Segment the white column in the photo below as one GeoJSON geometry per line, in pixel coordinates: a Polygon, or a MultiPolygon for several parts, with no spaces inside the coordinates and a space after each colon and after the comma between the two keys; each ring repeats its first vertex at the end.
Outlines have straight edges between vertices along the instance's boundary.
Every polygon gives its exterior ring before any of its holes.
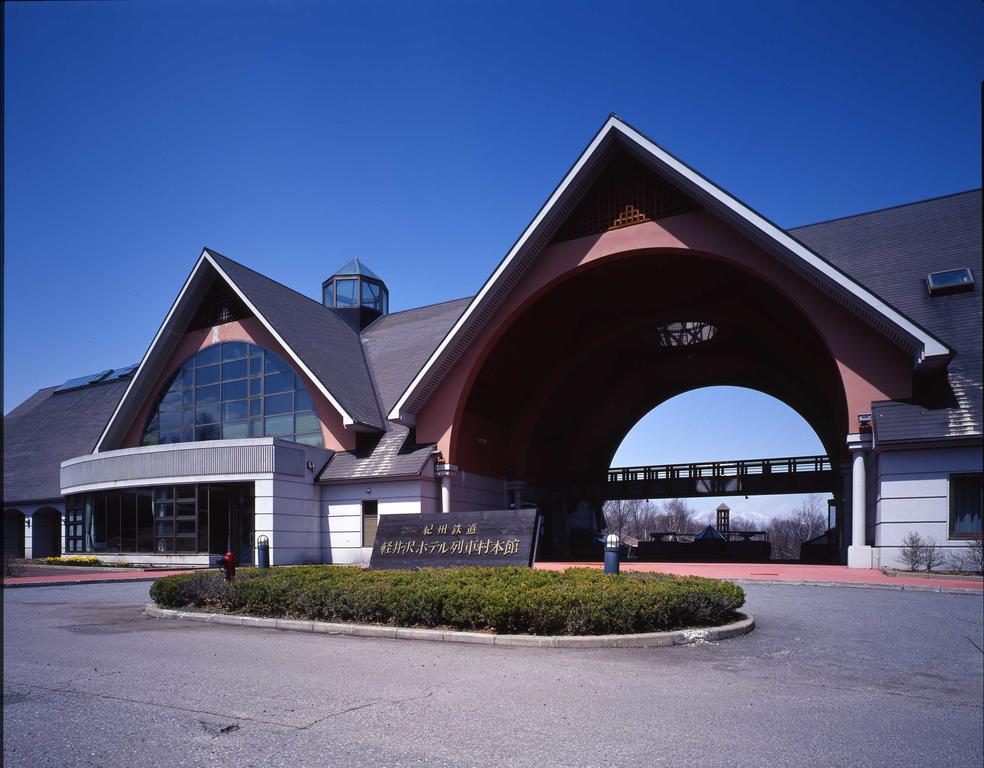
{"type": "Polygon", "coordinates": [[[33,525],[32,514],[24,514],[24,557],[28,560],[32,559],[33,555],[33,525]]]}
{"type": "Polygon", "coordinates": [[[451,486],[452,480],[457,471],[457,466],[445,463],[435,465],[435,475],[441,479],[441,512],[444,514],[449,514],[451,510],[451,486]]]}
{"type": "Polygon", "coordinates": [[[866,500],[867,488],[865,460],[872,445],[871,434],[855,434],[848,437],[848,446],[852,453],[851,536],[848,552],[848,567],[853,568],[873,568],[872,548],[866,545],[866,500]]]}

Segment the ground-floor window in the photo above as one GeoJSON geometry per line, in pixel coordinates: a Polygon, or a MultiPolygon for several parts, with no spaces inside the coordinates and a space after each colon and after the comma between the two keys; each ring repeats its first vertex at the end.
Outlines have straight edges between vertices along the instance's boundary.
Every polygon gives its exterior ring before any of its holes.
{"type": "Polygon", "coordinates": [[[83,552],[84,520],[84,495],[74,495],[68,497],[66,512],[66,538],[65,551],[71,553],[83,552]]]}
{"type": "Polygon", "coordinates": [[[378,502],[375,500],[363,500],[362,505],[363,538],[362,547],[373,547],[378,521],[378,502]]]}
{"type": "Polygon", "coordinates": [[[104,491],[69,496],[67,502],[66,529],[66,548],[67,552],[182,554],[205,553],[222,554],[229,550],[233,551],[241,562],[252,558],[254,490],[252,484],[178,484],[144,488],[104,491]]]}
{"type": "Polygon", "coordinates": [[[949,483],[950,507],[950,538],[971,538],[982,535],[982,473],[977,473],[951,475],[949,483]]]}

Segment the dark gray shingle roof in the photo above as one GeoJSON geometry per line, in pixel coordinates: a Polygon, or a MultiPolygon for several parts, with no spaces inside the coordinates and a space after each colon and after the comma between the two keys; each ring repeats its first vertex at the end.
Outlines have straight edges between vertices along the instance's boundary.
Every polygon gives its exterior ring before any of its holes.
{"type": "Polygon", "coordinates": [[[399,425],[391,425],[391,430],[379,437],[377,442],[360,451],[337,452],[331,459],[318,479],[324,481],[387,477],[405,477],[419,475],[434,449],[433,445],[417,445],[413,442],[412,433],[406,427],[399,425]]]}
{"type": "Polygon", "coordinates": [[[384,430],[384,420],[377,403],[371,378],[359,337],[335,312],[320,303],[207,248],[214,260],[353,419],[357,422],[380,430],[384,430]]]}
{"type": "Polygon", "coordinates": [[[129,378],[57,393],[50,387],[38,391],[4,417],[3,454],[4,469],[3,492],[5,505],[60,498],[60,465],[62,461],[92,452],[94,446],[129,382],[129,378]]]}
{"type": "Polygon", "coordinates": [[[949,390],[934,408],[918,403],[888,401],[872,407],[878,443],[883,443],[977,436],[982,435],[982,352],[981,189],[788,230],[791,234],[948,344],[956,353],[948,368],[949,390]],[[973,273],[976,287],[970,292],[931,297],[926,286],[926,276],[931,272],[967,266],[973,273]]]}
{"type": "Polygon", "coordinates": [[[362,340],[378,390],[384,414],[389,411],[470,302],[470,297],[385,315],[366,328],[362,334],[362,340]]]}
{"type": "MultiPolygon", "coordinates": [[[[363,331],[362,340],[384,412],[390,409],[471,300],[466,298],[385,315],[363,331]]],[[[319,478],[326,481],[356,478],[414,476],[420,473],[433,449],[432,445],[418,445],[413,442],[413,433],[405,427],[388,422],[389,431],[374,444],[358,451],[336,453],[319,478]]]]}

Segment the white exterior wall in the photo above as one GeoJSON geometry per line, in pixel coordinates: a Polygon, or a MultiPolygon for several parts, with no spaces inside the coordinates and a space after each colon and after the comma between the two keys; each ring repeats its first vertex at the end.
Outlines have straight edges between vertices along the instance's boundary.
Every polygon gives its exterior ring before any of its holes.
{"type": "Polygon", "coordinates": [[[377,500],[379,515],[431,513],[439,512],[440,506],[440,487],[431,470],[425,469],[420,477],[402,480],[365,480],[358,483],[325,485],[322,489],[322,503],[325,511],[321,542],[324,562],[340,564],[355,564],[368,563],[371,555],[371,547],[362,547],[363,525],[361,504],[363,500],[377,500]]]}
{"type": "Polygon", "coordinates": [[[320,543],[321,516],[320,511],[320,488],[308,479],[274,475],[273,479],[256,481],[255,486],[254,528],[254,563],[257,563],[256,543],[261,535],[267,535],[270,543],[270,565],[279,565],[322,562],[323,558],[320,543]]]}
{"type": "Polygon", "coordinates": [[[965,540],[949,538],[949,477],[950,473],[981,472],[984,455],[981,446],[960,448],[926,448],[913,450],[879,451],[877,459],[874,535],[876,550],[876,565],[903,567],[898,557],[902,540],[908,532],[916,532],[925,539],[932,538],[948,552],[967,545],[965,540]]]}

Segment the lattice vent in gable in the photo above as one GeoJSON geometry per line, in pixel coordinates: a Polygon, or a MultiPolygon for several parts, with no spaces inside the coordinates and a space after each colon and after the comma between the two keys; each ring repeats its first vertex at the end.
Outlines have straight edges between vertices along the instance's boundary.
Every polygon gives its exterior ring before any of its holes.
{"type": "Polygon", "coordinates": [[[629,156],[622,154],[614,158],[572,213],[555,236],[554,242],[590,235],[696,210],[699,206],[685,194],[629,156]]]}

